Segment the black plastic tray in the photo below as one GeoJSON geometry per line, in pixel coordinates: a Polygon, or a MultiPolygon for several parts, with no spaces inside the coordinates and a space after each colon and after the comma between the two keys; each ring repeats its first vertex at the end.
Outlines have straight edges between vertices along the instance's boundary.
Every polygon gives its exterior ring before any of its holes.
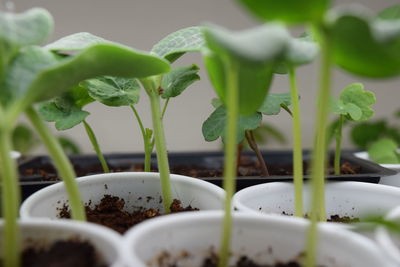
{"type": "MultiPolygon", "coordinates": [[[[342,160],[361,167],[360,174],[327,175],[326,179],[333,181],[356,181],[374,183],[379,183],[381,177],[396,174],[395,171],[381,167],[381,166],[369,161],[354,157],[352,152],[342,152],[342,160]]],[[[171,167],[185,164],[190,165],[194,165],[205,168],[222,168],[223,164],[223,153],[219,152],[184,152],[180,153],[169,153],[169,159],[171,167]]],[[[141,154],[110,154],[105,156],[110,168],[122,171],[132,171],[132,167],[142,165],[144,156],[141,154]]],[[[42,181],[44,176],[38,175],[20,175],[20,183],[22,187],[22,195],[23,199],[40,189],[57,182],[58,181],[42,181]]],[[[270,182],[285,181],[291,181],[293,176],[271,176],[267,177],[251,176],[243,176],[237,178],[237,190],[257,184],[270,182]]],[[[268,151],[263,154],[268,164],[272,165],[287,164],[291,164],[292,160],[292,153],[288,151],[268,151]]],[[[50,166],[49,171],[54,170],[50,159],[46,156],[40,156],[26,160],[19,165],[20,173],[24,173],[27,169],[33,168],[37,168],[44,165],[50,166]]],[[[88,165],[98,166],[98,171],[88,174],[102,173],[96,155],[77,155],[69,157],[76,168],[78,168],[88,165]]],[[[201,179],[222,187],[222,178],[218,177],[202,177],[198,179],[201,179]]],[[[304,152],[304,160],[308,161],[310,157],[309,151],[304,152]]],[[[255,159],[253,152],[244,152],[243,154],[255,159]]],[[[47,174],[51,178],[57,178],[56,172],[47,174]]],[[[153,166],[157,165],[155,156],[153,154],[152,161],[153,166]]],[[[309,175],[305,175],[303,179],[309,179],[309,175]]]]}

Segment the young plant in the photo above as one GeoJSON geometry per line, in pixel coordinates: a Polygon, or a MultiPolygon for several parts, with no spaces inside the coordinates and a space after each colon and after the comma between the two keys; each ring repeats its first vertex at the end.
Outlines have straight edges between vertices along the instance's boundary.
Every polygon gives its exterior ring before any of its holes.
{"type": "Polygon", "coordinates": [[[274,66],[283,52],[288,40],[288,33],[281,25],[272,24],[263,26],[247,31],[234,33],[215,26],[209,26],[204,31],[207,47],[203,52],[205,63],[209,77],[219,98],[223,102],[226,109],[225,148],[224,179],[224,187],[226,191],[225,206],[225,213],[218,266],[223,267],[227,266],[229,257],[230,237],[232,225],[232,213],[231,201],[235,188],[236,166],[236,152],[238,121],[238,114],[248,116],[254,114],[264,101],[272,80],[274,66]]]}
{"type": "Polygon", "coordinates": [[[368,155],[370,159],[377,163],[382,164],[400,164],[400,154],[398,151],[398,144],[391,139],[387,138],[382,138],[371,144],[371,145],[368,150],[368,155]]]}
{"type": "Polygon", "coordinates": [[[342,143],[342,129],[345,122],[347,120],[356,122],[365,121],[369,119],[374,115],[374,111],[369,107],[376,102],[376,99],[374,93],[369,91],[364,90],[363,84],[359,83],[353,83],[343,89],[338,100],[333,101],[332,106],[332,112],[339,115],[337,122],[333,131],[335,132],[336,140],[336,144],[334,162],[334,167],[335,175],[340,175],[341,141],[342,143]]]}
{"type": "Polygon", "coordinates": [[[72,167],[56,139],[45,125],[32,105],[50,99],[77,85],[80,81],[102,75],[109,75],[131,77],[144,77],[169,71],[169,64],[158,57],[149,54],[137,52],[127,47],[111,43],[103,44],[80,45],[80,49],[74,49],[73,45],[66,47],[67,51],[77,50],[68,56],[56,54],[48,48],[37,46],[46,40],[52,29],[53,23],[51,16],[48,12],[42,9],[33,9],[21,14],[0,13],[1,56],[0,73],[3,77],[0,98],[0,159],[2,163],[1,174],[2,178],[4,226],[4,253],[3,266],[8,267],[20,266],[18,254],[18,228],[16,222],[20,197],[17,181],[18,177],[15,163],[9,156],[11,149],[12,131],[21,113],[25,113],[44,142],[64,182],[69,198],[73,218],[79,220],[85,220],[85,214],[72,167]]]}
{"type": "MultiPolygon", "coordinates": [[[[328,11],[329,0],[306,0],[294,1],[286,0],[282,1],[270,0],[266,1],[250,0],[238,0],[254,14],[264,20],[278,20],[289,23],[306,23],[312,25],[313,33],[320,46],[321,52],[321,67],[320,82],[317,103],[317,111],[315,137],[312,160],[312,180],[313,186],[312,195],[311,225],[309,233],[306,266],[315,266],[316,244],[317,232],[316,221],[325,219],[324,188],[324,179],[326,156],[327,119],[331,84],[331,67],[334,63],[354,74],[374,78],[381,78],[392,77],[400,74],[400,53],[398,44],[400,40],[400,22],[392,16],[382,16],[378,18],[370,16],[363,8],[344,8],[328,11]]],[[[392,14],[397,12],[385,12],[392,14]]]]}
{"type": "MultiPolygon", "coordinates": [[[[245,139],[251,148],[255,153],[261,168],[261,172],[263,176],[269,176],[268,168],[254,137],[254,131],[261,126],[262,114],[267,115],[275,115],[279,114],[282,108],[291,114],[291,112],[288,107],[291,103],[290,94],[268,94],[260,107],[250,116],[239,115],[237,123],[237,137],[236,141],[237,145],[241,144],[245,139]]],[[[225,139],[227,123],[226,116],[227,118],[227,111],[222,102],[217,99],[213,99],[212,103],[215,109],[215,110],[207,119],[203,124],[202,131],[204,137],[206,141],[210,142],[220,138],[225,144],[225,139]]]]}
{"type": "Polygon", "coordinates": [[[102,153],[94,132],[89,124],[86,120],[86,118],[90,113],[81,109],[86,105],[94,101],[87,93],[86,89],[79,86],[75,86],[62,95],[48,102],[40,104],[39,108],[39,112],[43,119],[49,122],[55,122],[56,129],[60,131],[69,129],[81,123],[83,123],[85,129],[89,139],[96,153],[104,172],[107,173],[110,171],[106,161],[102,153]]]}

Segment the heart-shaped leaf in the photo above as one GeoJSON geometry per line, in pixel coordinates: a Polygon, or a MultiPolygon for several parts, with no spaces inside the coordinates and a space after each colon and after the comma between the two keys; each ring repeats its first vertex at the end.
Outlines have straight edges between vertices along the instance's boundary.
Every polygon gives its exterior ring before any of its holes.
{"type": "Polygon", "coordinates": [[[173,62],[187,52],[199,52],[204,46],[204,40],[201,27],[189,27],[177,31],[165,37],[152,48],[151,52],[172,62],[173,62]]]}
{"type": "Polygon", "coordinates": [[[80,33],[75,33],[71,35],[66,36],[56,41],[45,46],[48,49],[54,51],[77,51],[82,50],[90,46],[97,44],[116,44],[101,37],[99,37],[87,32],[78,32],[80,33]]]}
{"type": "Polygon", "coordinates": [[[354,83],[344,88],[340,95],[340,99],[336,103],[335,114],[341,114],[347,116],[347,119],[355,121],[364,121],[370,119],[374,115],[374,111],[371,107],[376,101],[374,93],[369,91],[364,90],[363,84],[359,83],[354,83]]]}
{"type": "Polygon", "coordinates": [[[175,97],[179,95],[189,86],[196,81],[200,80],[200,76],[197,74],[199,70],[198,66],[194,65],[183,67],[177,67],[173,68],[169,73],[163,75],[162,83],[161,84],[161,88],[163,89],[162,98],[168,98],[175,97]]]}
{"type": "Polygon", "coordinates": [[[127,106],[137,104],[139,101],[140,89],[140,85],[136,79],[120,78],[108,76],[104,76],[98,78],[87,80],[80,83],[81,86],[87,88],[89,95],[96,100],[108,106],[127,106]]]}
{"type": "Polygon", "coordinates": [[[400,19],[390,22],[379,19],[374,19],[371,15],[365,14],[360,10],[351,10],[339,9],[330,13],[330,27],[332,48],[335,62],[344,69],[355,74],[368,77],[378,78],[391,77],[400,74],[400,19]]]}
{"type": "Polygon", "coordinates": [[[387,138],[382,138],[372,144],[368,150],[368,154],[369,156],[374,162],[382,164],[399,164],[400,162],[400,156],[398,152],[397,151],[397,147],[398,149],[396,142],[391,139],[387,138]]]}
{"type": "Polygon", "coordinates": [[[266,96],[266,97],[263,103],[259,109],[257,110],[260,112],[266,115],[276,115],[280,113],[282,107],[287,107],[291,105],[291,97],[290,93],[271,94],[271,93],[266,96]]]}
{"type": "Polygon", "coordinates": [[[253,14],[261,19],[270,21],[271,20],[281,20],[287,22],[297,22],[320,21],[323,15],[329,6],[329,0],[238,0],[241,4],[247,8],[253,14]]]}
{"type": "Polygon", "coordinates": [[[44,120],[51,122],[55,122],[55,126],[57,130],[64,130],[69,129],[81,123],[90,113],[86,111],[82,110],[82,107],[94,101],[95,100],[88,95],[87,89],[80,86],[77,86],[70,89],[62,95],[49,102],[40,104],[38,110],[44,120]]]}
{"type": "MultiPolygon", "coordinates": [[[[207,119],[202,126],[202,132],[204,137],[206,141],[213,141],[221,137],[223,141],[225,140],[226,116],[226,108],[223,106],[219,106],[207,119]]],[[[237,143],[242,142],[245,136],[245,130],[253,130],[259,127],[261,123],[262,118],[261,114],[257,112],[250,116],[246,116],[240,115],[238,118],[237,143]]]]}
{"type": "Polygon", "coordinates": [[[273,24],[261,26],[257,28],[237,33],[231,32],[216,26],[206,28],[204,34],[209,50],[204,51],[205,64],[209,75],[218,96],[224,103],[226,92],[225,69],[228,62],[233,62],[238,68],[238,79],[237,81],[239,89],[239,112],[244,115],[252,115],[262,103],[271,83],[273,71],[273,67],[281,56],[287,44],[289,37],[288,33],[284,27],[278,24],[273,24]]]}
{"type": "Polygon", "coordinates": [[[74,55],[61,60],[52,54],[47,49],[36,47],[23,50],[12,63],[7,72],[5,90],[8,96],[15,96],[15,93],[10,93],[18,88],[18,94],[12,101],[18,100],[18,105],[14,105],[12,109],[18,109],[12,113],[20,113],[28,106],[35,102],[43,101],[56,96],[84,80],[105,75],[125,77],[136,77],[140,78],[160,74],[169,71],[169,63],[158,57],[145,53],[136,51],[122,46],[111,44],[98,44],[89,47],[74,55]],[[38,59],[41,62],[40,67],[36,67],[38,59]],[[46,55],[45,59],[40,59],[39,55],[46,55]]]}

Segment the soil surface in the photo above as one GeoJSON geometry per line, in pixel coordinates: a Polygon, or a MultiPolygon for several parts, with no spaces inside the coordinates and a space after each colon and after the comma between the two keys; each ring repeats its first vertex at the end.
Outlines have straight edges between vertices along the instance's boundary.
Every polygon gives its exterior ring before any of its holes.
{"type": "MultiPolygon", "coordinates": [[[[171,173],[189,176],[197,178],[200,177],[223,177],[223,172],[222,167],[219,169],[213,169],[203,164],[181,165],[175,165],[171,164],[171,173]]],[[[39,179],[46,181],[58,181],[59,178],[53,165],[49,164],[44,164],[41,166],[37,166],[20,170],[21,177],[29,177],[39,179]]],[[[251,176],[256,177],[262,175],[259,163],[253,157],[247,156],[242,156],[237,170],[238,176],[251,176]]],[[[292,168],[292,164],[269,164],[267,163],[268,169],[271,176],[289,176],[293,174],[292,168]]],[[[94,174],[103,173],[103,171],[100,164],[92,164],[88,166],[81,166],[73,165],[78,177],[94,174]]],[[[346,162],[341,165],[341,174],[355,174],[362,173],[362,169],[361,166],[346,162]]],[[[143,171],[143,164],[137,164],[131,165],[127,164],[122,166],[110,166],[111,172],[132,171],[143,171]]],[[[304,162],[303,167],[305,174],[308,174],[308,164],[304,162]]],[[[333,175],[333,168],[329,168],[328,173],[333,175]]],[[[152,168],[152,171],[157,172],[157,168],[152,168]]]]}
{"type": "MultiPolygon", "coordinates": [[[[110,228],[122,234],[124,233],[133,226],[141,222],[151,218],[163,215],[158,209],[148,209],[142,208],[136,209],[132,212],[125,211],[125,200],[118,197],[109,195],[104,195],[99,204],[95,205],[92,209],[89,202],[85,207],[88,222],[96,223],[110,228]]],[[[183,208],[180,200],[174,199],[170,207],[172,213],[190,211],[196,211],[199,209],[189,206],[183,208]]],[[[59,218],[69,218],[71,217],[68,205],[63,207],[59,213],[59,218]]]]}
{"type": "MultiPolygon", "coordinates": [[[[248,257],[242,256],[234,266],[237,267],[301,267],[301,265],[295,261],[291,261],[287,263],[279,263],[279,262],[272,265],[261,265],[254,262],[250,259],[248,257]]],[[[217,267],[217,258],[213,256],[204,261],[202,267],[217,267]]],[[[173,267],[175,266],[170,266],[173,267]]]]}
{"type": "Polygon", "coordinates": [[[22,258],[22,267],[105,267],[108,265],[101,264],[98,262],[98,258],[95,250],[93,246],[87,242],[72,240],[67,241],[56,241],[51,247],[46,249],[28,248],[23,251],[22,258]]]}
{"type": "MultiPolygon", "coordinates": [[[[337,214],[333,215],[331,215],[328,219],[327,217],[327,222],[345,223],[353,223],[360,222],[360,219],[356,217],[345,216],[341,216],[337,214]]],[[[282,212],[282,215],[293,216],[293,214],[289,214],[285,212],[282,212]]],[[[305,218],[309,218],[308,213],[307,215],[306,213],[305,218]]]]}

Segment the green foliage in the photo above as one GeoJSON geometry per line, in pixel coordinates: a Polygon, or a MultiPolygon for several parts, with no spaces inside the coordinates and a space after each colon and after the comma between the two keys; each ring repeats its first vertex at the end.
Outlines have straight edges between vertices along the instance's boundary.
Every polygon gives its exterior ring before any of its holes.
{"type": "Polygon", "coordinates": [[[264,20],[279,20],[292,23],[318,21],[322,19],[324,13],[327,9],[329,5],[330,0],[238,0],[238,2],[248,8],[251,13],[264,20]]]}
{"type": "Polygon", "coordinates": [[[88,94],[94,99],[108,106],[127,106],[136,104],[139,102],[140,90],[140,85],[136,79],[120,78],[108,76],[104,76],[98,78],[87,80],[80,83],[80,85],[84,87],[88,90],[88,94]]]}
{"type": "Polygon", "coordinates": [[[24,124],[20,123],[14,128],[12,136],[13,149],[19,152],[23,155],[27,155],[30,151],[40,143],[38,138],[31,128],[24,124]]]}
{"type": "Polygon", "coordinates": [[[359,83],[353,83],[343,89],[338,100],[334,101],[332,107],[333,113],[342,115],[346,116],[346,119],[354,121],[364,121],[370,119],[374,114],[374,110],[369,107],[376,103],[376,99],[374,93],[369,91],[364,90],[363,84],[359,83]]]}
{"type": "Polygon", "coordinates": [[[289,37],[288,33],[284,27],[278,24],[271,24],[240,32],[231,32],[216,26],[210,26],[205,29],[204,34],[209,50],[204,52],[205,64],[209,75],[217,94],[222,101],[225,102],[226,94],[225,73],[224,64],[234,64],[238,69],[239,103],[239,112],[243,115],[247,116],[253,114],[259,107],[262,103],[268,91],[272,79],[273,69],[274,66],[282,55],[287,44],[289,37]]]}
{"type": "Polygon", "coordinates": [[[371,122],[367,122],[354,125],[352,129],[350,134],[352,142],[359,148],[365,150],[375,141],[381,138],[386,137],[395,140],[399,147],[400,145],[400,130],[397,126],[393,126],[389,124],[387,120],[383,119],[377,121],[371,122]]]}
{"type": "Polygon", "coordinates": [[[396,5],[385,9],[379,13],[377,17],[381,19],[388,20],[395,20],[400,19],[400,5],[396,5]]]}
{"type": "Polygon", "coordinates": [[[383,138],[378,140],[371,144],[368,150],[368,154],[370,159],[377,163],[384,164],[399,164],[400,162],[400,155],[397,151],[398,147],[397,143],[391,139],[387,138],[383,138]]]}
{"type": "Polygon", "coordinates": [[[279,94],[268,94],[263,103],[258,110],[260,112],[266,115],[276,115],[280,113],[282,107],[283,108],[287,110],[289,108],[287,107],[291,105],[291,97],[290,93],[283,93],[279,94]]]}
{"type": "Polygon", "coordinates": [[[191,27],[182,29],[170,34],[164,38],[152,48],[151,53],[155,54],[166,59],[172,63],[180,57],[187,52],[199,52],[204,46],[204,40],[201,27],[191,27]]]}
{"type": "Polygon", "coordinates": [[[199,70],[198,66],[194,65],[183,67],[178,67],[172,68],[170,72],[163,75],[163,78],[161,83],[161,87],[163,91],[161,95],[162,98],[168,98],[175,97],[181,94],[185,89],[196,81],[200,80],[200,76],[197,74],[199,70]]]}
{"type": "Polygon", "coordinates": [[[39,45],[45,42],[53,30],[53,20],[50,14],[45,9],[35,8],[20,14],[10,14],[6,12],[0,12],[0,73],[4,73],[4,69],[9,63],[21,47],[31,45],[39,45]]]}
{"type": "Polygon", "coordinates": [[[330,12],[329,16],[330,20],[329,25],[330,38],[333,50],[334,61],[340,66],[346,70],[355,74],[368,77],[379,78],[392,77],[400,74],[400,20],[386,21],[369,15],[362,9],[338,9],[330,12]]]}
{"type": "Polygon", "coordinates": [[[46,49],[53,51],[59,52],[63,52],[80,51],[92,45],[101,44],[117,44],[107,40],[101,37],[96,36],[90,33],[84,32],[78,32],[80,33],[75,33],[64,37],[56,41],[45,46],[46,49]]]}
{"type": "MultiPolygon", "coordinates": [[[[202,132],[204,137],[206,141],[213,141],[221,137],[223,141],[225,140],[226,128],[226,115],[227,117],[226,109],[222,104],[211,114],[203,124],[202,128],[202,132]]],[[[242,142],[245,136],[245,130],[253,130],[259,127],[261,123],[262,117],[261,113],[254,113],[253,115],[249,116],[240,115],[238,118],[237,143],[242,142]]]]}
{"type": "Polygon", "coordinates": [[[80,148],[72,139],[65,136],[59,136],[58,138],[58,142],[59,140],[61,146],[66,154],[81,154],[81,150],[80,148]]]}

